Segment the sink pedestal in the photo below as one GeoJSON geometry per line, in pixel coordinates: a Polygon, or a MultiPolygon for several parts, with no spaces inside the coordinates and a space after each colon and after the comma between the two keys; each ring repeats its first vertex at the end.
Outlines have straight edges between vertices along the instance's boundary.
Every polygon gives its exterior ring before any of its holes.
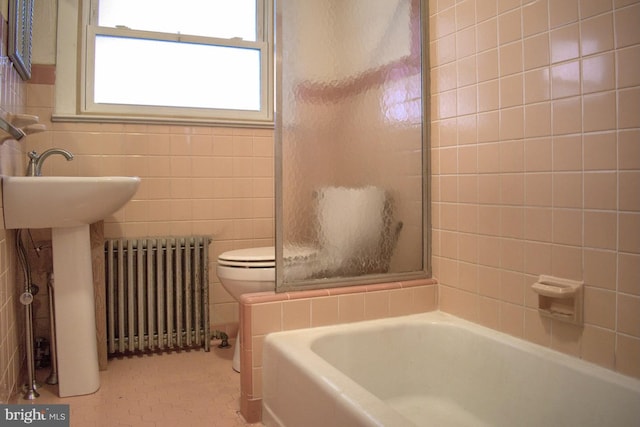
{"type": "Polygon", "coordinates": [[[56,330],[59,392],[60,397],[74,396],[94,393],[100,386],[98,355],[96,337],[95,308],[93,285],[89,224],[75,227],[52,228],[55,317],[56,330]]]}

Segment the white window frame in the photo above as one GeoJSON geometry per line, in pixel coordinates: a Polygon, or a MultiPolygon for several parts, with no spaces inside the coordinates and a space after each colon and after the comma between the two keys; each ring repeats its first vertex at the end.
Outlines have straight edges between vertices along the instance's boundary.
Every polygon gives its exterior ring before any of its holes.
{"type": "MultiPolygon", "coordinates": [[[[58,5],[58,16],[55,99],[52,121],[133,123],[199,124],[244,126],[249,127],[273,127],[273,31],[272,27],[273,7],[273,0],[256,0],[257,29],[255,42],[236,39],[219,39],[180,35],[170,38],[166,34],[120,28],[97,27],[97,17],[92,15],[92,10],[97,10],[97,0],[59,0],[58,5]],[[157,40],[176,40],[211,43],[223,46],[242,47],[260,50],[261,62],[261,107],[259,111],[168,107],[115,105],[93,103],[93,82],[94,44],[96,35],[112,35],[130,37],[151,38],[157,40]]],[[[185,62],[185,79],[189,74],[188,58],[185,62]]]]}

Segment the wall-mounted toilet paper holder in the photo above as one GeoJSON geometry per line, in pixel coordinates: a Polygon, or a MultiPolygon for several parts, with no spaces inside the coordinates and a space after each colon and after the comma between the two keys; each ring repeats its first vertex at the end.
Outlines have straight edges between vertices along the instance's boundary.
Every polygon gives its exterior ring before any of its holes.
{"type": "Polygon", "coordinates": [[[540,275],[538,281],[532,285],[532,289],[538,294],[538,311],[544,316],[576,324],[583,324],[583,282],[560,278],[544,275],[540,275]]]}

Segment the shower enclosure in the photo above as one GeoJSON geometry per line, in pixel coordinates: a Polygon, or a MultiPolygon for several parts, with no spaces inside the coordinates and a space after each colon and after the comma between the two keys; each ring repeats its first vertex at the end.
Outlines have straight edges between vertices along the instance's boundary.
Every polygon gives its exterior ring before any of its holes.
{"type": "Polygon", "coordinates": [[[427,149],[428,131],[426,118],[428,81],[426,50],[427,17],[426,0],[276,0],[276,7],[276,289],[282,291],[410,279],[428,276],[428,198],[427,149]]]}

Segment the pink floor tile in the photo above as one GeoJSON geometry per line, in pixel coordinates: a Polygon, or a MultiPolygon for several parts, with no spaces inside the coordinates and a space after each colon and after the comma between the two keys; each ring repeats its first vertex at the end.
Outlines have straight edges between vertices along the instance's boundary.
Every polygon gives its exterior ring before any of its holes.
{"type": "MultiPolygon", "coordinates": [[[[70,404],[70,426],[75,427],[102,426],[160,427],[191,426],[223,427],[258,426],[262,424],[247,424],[240,414],[240,377],[231,367],[233,348],[219,349],[212,342],[212,350],[208,353],[201,350],[193,350],[110,359],[107,371],[101,372],[101,388],[92,395],[63,398],[57,397],[57,386],[45,385],[38,390],[41,396],[31,402],[38,404],[70,404]]],[[[49,370],[38,370],[38,377],[46,378],[49,370]]],[[[19,398],[18,404],[27,402],[19,398]]]]}

